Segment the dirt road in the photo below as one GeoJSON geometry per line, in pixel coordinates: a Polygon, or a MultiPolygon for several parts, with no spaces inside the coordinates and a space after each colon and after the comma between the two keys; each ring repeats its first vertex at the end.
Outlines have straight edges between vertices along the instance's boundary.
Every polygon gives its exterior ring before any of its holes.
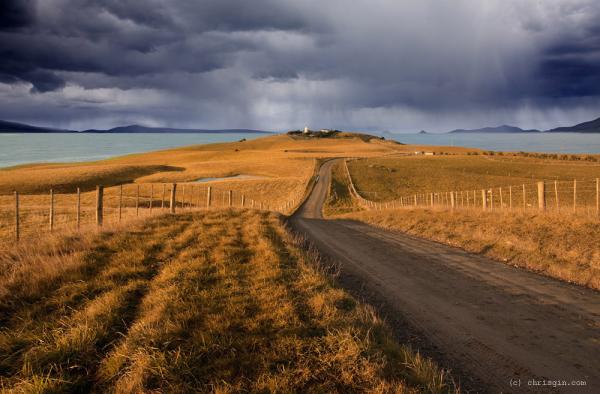
{"type": "Polygon", "coordinates": [[[383,308],[393,320],[396,315],[442,354],[441,358],[459,369],[464,385],[478,391],[502,392],[600,392],[600,293],[554,280],[437,243],[347,220],[324,220],[321,213],[330,180],[331,160],[320,168],[319,179],[307,201],[290,220],[293,227],[307,236],[321,252],[340,262],[343,274],[353,278],[354,285],[383,303],[383,308]],[[553,384],[566,382],[570,386],[543,386],[543,379],[553,384]],[[474,382],[465,382],[465,376],[474,378],[474,382]]]}

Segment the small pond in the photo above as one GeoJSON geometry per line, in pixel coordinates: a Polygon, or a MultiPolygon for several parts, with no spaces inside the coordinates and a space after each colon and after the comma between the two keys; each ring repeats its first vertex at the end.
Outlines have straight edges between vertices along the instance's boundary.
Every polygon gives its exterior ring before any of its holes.
{"type": "Polygon", "coordinates": [[[240,174],[238,174],[238,175],[226,177],[222,177],[212,178],[213,177],[201,178],[196,181],[197,182],[201,183],[210,182],[220,181],[235,180],[252,180],[267,179],[267,177],[254,175],[240,174]]]}

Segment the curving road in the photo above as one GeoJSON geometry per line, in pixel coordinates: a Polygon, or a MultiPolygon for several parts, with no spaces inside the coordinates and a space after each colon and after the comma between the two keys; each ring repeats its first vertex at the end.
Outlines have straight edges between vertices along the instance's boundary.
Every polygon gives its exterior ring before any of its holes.
{"type": "Polygon", "coordinates": [[[541,386],[542,380],[565,381],[572,385],[558,387],[554,391],[579,393],[590,392],[600,393],[600,293],[541,276],[434,242],[348,220],[325,220],[321,212],[330,182],[331,167],[335,161],[328,161],[320,168],[319,177],[310,196],[290,220],[292,227],[303,234],[324,254],[340,264],[343,276],[350,279],[342,280],[343,285],[378,302],[391,320],[404,322],[396,330],[399,337],[405,337],[407,330],[425,338],[425,346],[436,349],[427,353],[456,369],[462,385],[475,391],[504,392],[528,391],[541,393],[551,391],[551,386],[541,386]]]}

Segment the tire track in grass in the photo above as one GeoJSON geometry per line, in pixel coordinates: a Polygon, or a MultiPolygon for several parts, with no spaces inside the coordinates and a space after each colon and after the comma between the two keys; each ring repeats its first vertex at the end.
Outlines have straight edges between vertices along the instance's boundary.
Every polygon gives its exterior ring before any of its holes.
{"type": "Polygon", "coordinates": [[[81,307],[58,319],[47,321],[30,332],[30,347],[24,347],[23,351],[12,353],[21,359],[14,365],[21,365],[21,369],[13,379],[19,382],[17,387],[35,390],[40,389],[85,390],[91,387],[96,366],[101,356],[128,328],[135,315],[140,300],[147,291],[148,281],[156,274],[162,257],[167,257],[162,251],[162,238],[174,236],[184,231],[190,224],[175,222],[163,227],[150,226],[150,231],[132,233],[125,235],[126,240],[117,242],[125,248],[113,255],[110,262],[105,264],[96,276],[83,286],[86,291],[81,294],[81,307]]]}
{"type": "MultiPolygon", "coordinates": [[[[431,387],[417,383],[403,384],[417,374],[403,363],[415,360],[400,353],[407,349],[387,342],[385,327],[368,308],[362,306],[341,289],[335,288],[319,269],[314,257],[304,252],[283,226],[278,215],[248,210],[221,210],[160,218],[164,225],[132,236],[130,241],[92,281],[104,290],[61,319],[48,320],[46,333],[39,334],[13,367],[17,373],[0,376],[0,389],[35,392],[221,392],[416,392],[431,387]]],[[[437,385],[428,391],[439,392],[437,385]]]]}
{"type": "Polygon", "coordinates": [[[185,356],[182,349],[190,338],[190,331],[203,320],[202,294],[206,287],[216,284],[212,276],[207,270],[210,250],[224,233],[224,229],[209,223],[216,214],[196,214],[191,216],[193,223],[186,235],[177,246],[178,252],[162,266],[161,270],[149,285],[149,290],[141,302],[139,314],[130,329],[127,336],[104,359],[98,372],[98,380],[102,386],[118,392],[143,391],[164,388],[172,389],[181,376],[186,376],[188,381],[194,381],[193,374],[188,373],[191,367],[184,362],[185,356]]]}
{"type": "MultiPolygon", "coordinates": [[[[140,237],[146,236],[157,228],[161,223],[157,220],[151,220],[143,230],[123,231],[100,233],[89,251],[82,252],[73,247],[74,251],[67,247],[55,247],[59,251],[49,253],[49,258],[56,253],[62,258],[67,258],[75,260],[67,269],[58,271],[60,275],[53,275],[49,278],[42,278],[44,282],[43,286],[30,294],[23,284],[28,278],[17,279],[10,285],[6,297],[0,300],[0,327],[10,327],[15,321],[17,326],[22,326],[26,321],[34,322],[56,316],[63,316],[94,296],[96,289],[93,285],[93,280],[106,268],[110,265],[116,255],[138,245],[129,245],[140,237]]],[[[67,237],[65,243],[76,243],[80,236],[67,237]]],[[[168,232],[168,227],[161,230],[168,232]]]]}

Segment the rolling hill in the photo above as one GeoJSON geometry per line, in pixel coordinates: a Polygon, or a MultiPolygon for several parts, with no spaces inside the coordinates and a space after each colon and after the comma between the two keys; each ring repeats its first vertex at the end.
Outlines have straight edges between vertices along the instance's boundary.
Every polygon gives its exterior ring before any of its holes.
{"type": "Polygon", "coordinates": [[[171,128],[149,127],[138,125],[130,125],[128,126],[123,126],[105,130],[101,129],[92,129],[81,131],[84,133],[253,133],[268,134],[272,132],[267,131],[247,129],[216,129],[212,130],[208,129],[187,129],[171,128]]]}
{"type": "Polygon", "coordinates": [[[581,123],[573,126],[567,127],[560,127],[549,130],[546,132],[567,132],[590,133],[600,133],[600,118],[594,120],[586,122],[581,123]]]}
{"type": "Polygon", "coordinates": [[[8,121],[0,120],[0,133],[69,133],[76,132],[72,130],[58,129],[45,127],[41,127],[20,123],[8,121]]]}

